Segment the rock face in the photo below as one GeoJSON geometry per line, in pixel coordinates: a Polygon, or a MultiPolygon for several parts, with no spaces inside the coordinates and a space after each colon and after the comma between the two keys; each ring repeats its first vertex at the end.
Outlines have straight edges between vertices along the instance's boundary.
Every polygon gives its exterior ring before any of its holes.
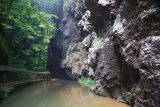
{"type": "Polygon", "coordinates": [[[153,107],[159,107],[160,103],[159,104],[160,96],[160,36],[154,36],[152,37],[147,37],[145,40],[141,41],[140,46],[140,57],[139,57],[142,67],[142,69],[140,69],[140,74],[141,76],[139,86],[139,90],[136,90],[136,93],[139,98],[136,101],[136,105],[139,106],[145,105],[153,107]]]}
{"type": "Polygon", "coordinates": [[[59,66],[68,74],[70,78],[77,79],[82,76],[87,76],[91,77],[94,81],[94,85],[93,90],[97,94],[105,96],[109,96],[124,102],[128,103],[134,107],[160,107],[160,1],[158,0],[77,0],[74,6],[71,6],[71,10],[68,15],[64,16],[64,17],[61,23],[61,28],[63,41],[60,46],[62,50],[62,55],[61,62],[59,66]]]}
{"type": "MultiPolygon", "coordinates": [[[[156,29],[160,26],[160,18],[159,3],[155,1],[151,1],[145,0],[147,1],[135,1],[131,3],[130,2],[132,1],[121,2],[121,4],[119,7],[118,14],[113,25],[112,35],[116,43],[115,47],[118,54],[119,53],[121,57],[131,68],[127,70],[131,70],[126,72],[126,68],[123,64],[121,66],[123,70],[120,72],[125,72],[125,74],[131,73],[129,74],[133,77],[136,82],[135,83],[132,79],[131,81],[130,88],[128,88],[133,96],[135,97],[129,99],[134,99],[132,102],[135,107],[160,107],[160,102],[159,104],[160,99],[159,92],[160,92],[159,85],[159,64],[158,64],[160,59],[159,56],[159,47],[158,45],[160,29],[156,29]],[[136,11],[134,10],[132,9],[136,9],[136,11]],[[130,16],[128,15],[130,12],[130,16]],[[138,75],[139,72],[139,77],[138,75]]],[[[124,77],[122,78],[126,78],[128,77],[124,77]]]]}
{"type": "Polygon", "coordinates": [[[117,58],[114,50],[113,43],[109,38],[105,39],[101,47],[102,48],[99,48],[96,54],[97,60],[97,66],[95,70],[94,76],[93,76],[95,83],[94,87],[94,91],[98,94],[106,96],[109,96],[117,98],[118,97],[116,93],[116,92],[121,90],[120,81],[121,76],[120,74],[120,70],[117,58]]]}
{"type": "MultiPolygon", "coordinates": [[[[73,47],[73,45],[80,41],[82,41],[83,36],[84,38],[84,34],[77,26],[77,24],[80,19],[85,11],[83,13],[84,7],[84,3],[83,5],[81,1],[76,0],[76,2],[71,0],[68,2],[71,3],[70,6],[64,7],[62,4],[62,7],[60,11],[59,12],[63,11],[62,12],[63,16],[62,14],[60,21],[61,20],[59,24],[57,34],[55,38],[52,43],[51,42],[49,49],[50,47],[51,52],[49,54],[49,58],[50,60],[48,62],[49,69],[52,73],[54,78],[70,79],[74,79],[75,77],[73,76],[71,71],[69,67],[66,67],[69,66],[71,65],[69,64],[66,66],[63,64],[64,60],[65,60],[69,57],[66,55],[70,55],[68,53],[69,50],[70,52],[70,47],[73,47]],[[66,8],[68,9],[63,9],[66,8]]],[[[64,0],[60,0],[61,2],[64,0]]],[[[64,4],[65,0],[63,3],[64,4]]],[[[76,46],[78,46],[77,44],[76,46]]]]}

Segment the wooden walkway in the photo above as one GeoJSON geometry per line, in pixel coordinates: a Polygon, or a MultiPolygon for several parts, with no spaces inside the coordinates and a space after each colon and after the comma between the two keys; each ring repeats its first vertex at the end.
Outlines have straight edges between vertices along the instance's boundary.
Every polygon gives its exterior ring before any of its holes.
{"type": "Polygon", "coordinates": [[[0,88],[13,87],[19,85],[30,83],[40,82],[41,81],[46,81],[42,79],[41,80],[37,80],[25,81],[16,81],[10,82],[0,83],[0,88]]]}
{"type": "Polygon", "coordinates": [[[18,72],[27,72],[33,75],[34,79],[32,80],[26,80],[28,81],[20,80],[16,81],[12,80],[8,82],[9,81],[4,82],[6,81],[0,83],[0,88],[8,87],[12,87],[23,84],[32,83],[41,81],[50,80],[51,78],[51,74],[48,72],[36,72],[27,70],[14,68],[10,67],[6,67],[0,66],[0,77],[5,76],[9,77],[14,76],[12,75],[18,72]]]}

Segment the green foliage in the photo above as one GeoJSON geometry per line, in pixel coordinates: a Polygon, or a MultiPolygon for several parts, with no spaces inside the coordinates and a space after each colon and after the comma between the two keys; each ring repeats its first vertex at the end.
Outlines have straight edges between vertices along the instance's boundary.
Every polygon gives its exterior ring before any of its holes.
{"type": "Polygon", "coordinates": [[[7,55],[9,55],[9,50],[7,48],[7,44],[5,42],[5,37],[4,39],[1,35],[0,37],[0,50],[2,51],[7,55]]]}
{"type": "Polygon", "coordinates": [[[8,97],[9,94],[10,96],[10,94],[14,89],[14,87],[5,87],[1,89],[0,90],[0,99],[2,99],[8,97]]]}
{"type": "Polygon", "coordinates": [[[0,82],[6,82],[8,78],[6,77],[8,76],[3,76],[5,75],[1,76],[0,77],[0,82]]]}
{"type": "Polygon", "coordinates": [[[58,13],[59,11],[58,12],[59,8],[61,8],[60,5],[61,7],[60,0],[33,0],[31,1],[36,2],[39,7],[39,9],[40,9],[44,12],[46,12],[52,14],[53,13],[57,15],[60,13],[58,13]]]}
{"type": "Polygon", "coordinates": [[[136,97],[135,93],[129,92],[126,93],[127,95],[130,99],[130,100],[135,101],[136,97]]]}
{"type": "MultiPolygon", "coordinates": [[[[37,5],[36,1],[30,0],[0,0],[0,21],[1,19],[0,26],[0,30],[3,32],[0,32],[0,49],[4,51],[8,56],[8,65],[13,67],[24,68],[35,71],[47,71],[46,67],[47,61],[48,44],[49,44],[51,39],[55,36],[56,32],[56,28],[53,22],[53,21],[56,17],[55,15],[40,11],[41,6],[37,5]]],[[[55,0],[51,0],[49,1],[53,1],[55,0]]]]}
{"type": "Polygon", "coordinates": [[[14,73],[14,79],[12,80],[22,81],[33,80],[34,78],[33,74],[29,72],[18,71],[14,73]]]}
{"type": "Polygon", "coordinates": [[[7,74],[5,75],[0,75],[0,81],[1,83],[11,81],[22,81],[35,80],[35,76],[34,76],[33,72],[25,71],[21,70],[23,71],[12,71],[8,72],[8,76],[7,74]]]}
{"type": "Polygon", "coordinates": [[[79,79],[78,82],[82,85],[90,89],[91,89],[94,83],[95,82],[91,79],[87,77],[88,78],[83,77],[79,79]]]}

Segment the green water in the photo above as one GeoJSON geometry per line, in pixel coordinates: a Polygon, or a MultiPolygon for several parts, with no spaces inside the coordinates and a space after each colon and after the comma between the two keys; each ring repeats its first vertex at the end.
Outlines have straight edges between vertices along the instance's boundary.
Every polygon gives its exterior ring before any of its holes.
{"type": "Polygon", "coordinates": [[[77,82],[57,80],[58,81],[53,81],[38,83],[34,85],[27,87],[17,92],[8,98],[0,104],[0,107],[129,107],[129,106],[112,99],[98,96],[90,92],[85,88],[80,86],[77,82]]]}

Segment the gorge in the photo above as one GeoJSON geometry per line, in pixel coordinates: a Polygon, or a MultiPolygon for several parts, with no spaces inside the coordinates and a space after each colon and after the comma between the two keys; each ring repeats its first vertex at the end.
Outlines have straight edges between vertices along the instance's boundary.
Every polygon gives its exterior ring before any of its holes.
{"type": "Polygon", "coordinates": [[[0,0],[0,107],[83,107],[129,107],[160,107],[160,0],[0,0]]]}
{"type": "Polygon", "coordinates": [[[60,78],[65,78],[74,80],[78,79],[82,77],[91,77],[94,81],[94,85],[92,88],[94,92],[100,95],[104,96],[108,96],[129,104],[135,107],[160,107],[160,77],[159,73],[160,65],[160,50],[159,46],[160,38],[160,4],[159,0],[73,0],[65,0],[63,6],[64,12],[63,17],[59,25],[60,30],[56,38],[58,42],[54,42],[53,48],[57,49],[52,52],[51,56],[53,56],[53,63],[51,60],[52,66],[49,66],[55,77],[60,78]],[[59,53],[54,54],[53,55],[54,51],[59,53]]]}

